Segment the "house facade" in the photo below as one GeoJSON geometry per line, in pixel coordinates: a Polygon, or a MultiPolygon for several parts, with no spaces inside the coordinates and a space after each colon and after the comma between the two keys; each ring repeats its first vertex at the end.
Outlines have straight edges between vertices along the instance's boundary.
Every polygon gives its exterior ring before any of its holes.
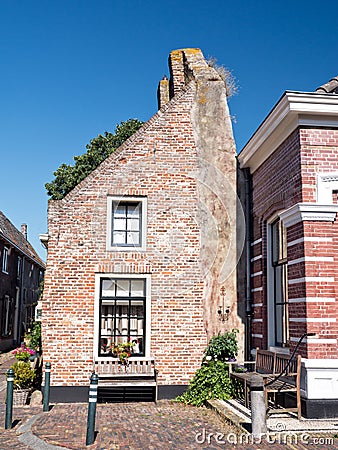
{"type": "Polygon", "coordinates": [[[21,343],[25,333],[34,319],[35,311],[35,307],[39,297],[39,285],[42,280],[45,266],[43,262],[36,252],[27,240],[27,227],[24,223],[21,227],[21,231],[17,230],[7,217],[0,210],[0,259],[1,263],[0,278],[0,351],[6,351],[13,348],[21,343]]]}
{"type": "Polygon", "coordinates": [[[313,93],[286,92],[281,98],[238,156],[241,168],[251,172],[251,221],[252,233],[250,242],[251,254],[251,298],[252,308],[250,340],[251,350],[257,347],[291,353],[300,340],[299,351],[302,356],[302,412],[307,417],[336,417],[338,404],[338,353],[337,346],[338,280],[337,276],[338,256],[338,200],[338,112],[337,79],[333,79],[313,93]]]}
{"type": "Polygon", "coordinates": [[[244,302],[238,301],[236,265],[243,246],[244,230],[237,226],[239,219],[244,225],[244,218],[236,193],[237,163],[225,82],[214,68],[208,65],[199,49],[184,49],[171,52],[169,59],[170,79],[161,80],[158,91],[159,111],[118,149],[63,199],[49,202],[48,219],[48,254],[44,290],[42,317],[44,360],[52,363],[51,400],[56,401],[86,400],[90,375],[98,361],[113,360],[110,350],[115,344],[133,342],[131,359],[155,358],[156,362],[159,398],[170,398],[182,392],[201,363],[208,340],[214,335],[234,328],[239,330],[239,339],[243,353],[244,302]]]}

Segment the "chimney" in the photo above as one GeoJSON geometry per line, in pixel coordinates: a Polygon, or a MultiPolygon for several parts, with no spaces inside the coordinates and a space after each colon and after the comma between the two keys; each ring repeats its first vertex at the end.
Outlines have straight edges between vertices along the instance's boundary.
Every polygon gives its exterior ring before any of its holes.
{"type": "Polygon", "coordinates": [[[220,81],[221,79],[215,70],[208,65],[200,49],[196,48],[187,48],[179,50],[175,50],[170,53],[169,58],[170,79],[169,84],[169,99],[171,99],[193,80],[201,80],[220,81]]]}
{"type": "Polygon", "coordinates": [[[27,241],[27,224],[22,224],[21,227],[21,232],[24,236],[27,241]]]}
{"type": "Polygon", "coordinates": [[[158,109],[161,109],[165,104],[169,102],[169,81],[168,79],[165,75],[162,80],[159,82],[157,94],[158,104],[158,109]]]}
{"type": "Polygon", "coordinates": [[[185,85],[184,66],[184,54],[182,50],[175,50],[170,53],[169,58],[170,80],[169,89],[170,95],[170,99],[174,97],[185,85]]]}

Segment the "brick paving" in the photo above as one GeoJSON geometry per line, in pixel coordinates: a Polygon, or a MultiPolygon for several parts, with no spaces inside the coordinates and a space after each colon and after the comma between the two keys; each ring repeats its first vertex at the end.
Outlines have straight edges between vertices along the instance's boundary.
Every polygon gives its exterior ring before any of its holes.
{"type": "MultiPolygon", "coordinates": [[[[168,401],[159,401],[157,405],[150,403],[101,404],[97,405],[96,428],[97,434],[94,444],[86,447],[87,404],[58,404],[52,407],[48,413],[42,413],[32,426],[31,430],[34,435],[47,443],[68,449],[78,450],[87,448],[91,450],[165,450],[206,449],[215,450],[232,448],[240,450],[261,449],[268,449],[272,444],[274,449],[338,449],[338,440],[334,443],[322,440],[322,445],[317,445],[313,438],[307,438],[303,443],[299,437],[298,442],[290,441],[286,444],[277,440],[269,441],[263,439],[261,443],[239,442],[241,432],[224,423],[210,409],[190,407],[168,401]],[[235,439],[239,440],[235,446],[235,439]],[[230,442],[226,441],[229,436],[230,442]]],[[[0,449],[25,449],[34,448],[40,450],[39,446],[31,447],[25,445],[18,441],[19,429],[19,423],[11,430],[0,430],[0,449]]],[[[14,409],[13,420],[22,424],[26,422],[28,418],[42,412],[42,407],[26,407],[14,409]]],[[[4,424],[4,405],[0,405],[0,421],[4,424]]]]}
{"type": "MultiPolygon", "coordinates": [[[[156,405],[152,403],[132,403],[97,405],[96,429],[98,433],[95,442],[91,448],[96,449],[164,449],[169,450],[173,449],[220,448],[225,448],[216,445],[200,446],[195,441],[196,434],[206,429],[210,432],[217,433],[221,432],[226,433],[230,432],[230,427],[226,425],[207,408],[197,408],[185,406],[167,401],[161,401],[156,405]]],[[[51,411],[36,422],[32,429],[33,433],[40,438],[54,444],[67,447],[71,449],[82,449],[86,438],[87,405],[83,404],[56,405],[51,411]],[[53,428],[49,427],[53,416],[53,428]]]]}
{"type": "MultiPolygon", "coordinates": [[[[96,436],[94,444],[90,446],[85,446],[86,436],[88,404],[55,404],[48,413],[42,413],[42,406],[27,406],[13,409],[13,428],[9,430],[4,430],[5,416],[5,390],[0,390],[0,450],[18,449],[22,450],[46,448],[38,443],[31,443],[22,439],[25,435],[20,427],[31,418],[37,417],[31,428],[31,432],[44,443],[72,450],[82,450],[87,448],[91,450],[175,450],[204,449],[215,450],[232,448],[240,450],[266,449],[273,445],[273,449],[338,449],[338,439],[329,442],[322,437],[321,444],[317,445],[316,438],[307,436],[304,442],[300,439],[296,442],[290,440],[286,444],[274,437],[268,441],[263,439],[262,442],[253,444],[250,440],[241,442],[241,432],[223,421],[212,411],[206,408],[197,408],[163,400],[156,403],[136,403],[98,404],[96,418],[96,436]]],[[[3,357],[0,376],[0,384],[5,380],[5,368],[10,365],[10,359],[3,357]]]]}

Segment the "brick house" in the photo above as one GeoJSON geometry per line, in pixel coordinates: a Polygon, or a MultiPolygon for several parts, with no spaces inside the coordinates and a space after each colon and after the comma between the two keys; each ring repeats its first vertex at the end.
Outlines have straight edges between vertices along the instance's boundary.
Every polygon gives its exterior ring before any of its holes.
{"type": "Polygon", "coordinates": [[[236,229],[237,216],[241,214],[236,193],[237,161],[227,101],[226,85],[216,70],[208,65],[199,49],[185,49],[171,52],[169,59],[170,79],[161,80],[158,90],[159,111],[139,130],[63,199],[49,202],[48,219],[48,252],[42,315],[44,360],[52,363],[51,400],[56,401],[87,400],[89,376],[99,361],[113,359],[107,350],[111,344],[132,340],[134,344],[132,359],[155,358],[158,371],[159,398],[172,397],[183,391],[201,362],[208,340],[219,332],[236,328],[240,330],[240,344],[243,336],[244,304],[238,301],[236,266],[243,242],[243,230],[236,229]]]}
{"type": "Polygon", "coordinates": [[[34,319],[35,308],[39,295],[39,285],[43,275],[45,265],[27,239],[27,227],[24,223],[21,227],[21,231],[17,230],[7,217],[0,210],[0,261],[1,265],[0,276],[0,351],[5,351],[13,348],[17,345],[21,343],[23,336],[28,327],[34,319]]]}
{"type": "Polygon", "coordinates": [[[338,79],[335,78],[312,93],[296,92],[286,92],[281,98],[240,153],[238,158],[241,168],[251,172],[251,209],[252,235],[250,244],[251,250],[251,292],[252,310],[250,348],[276,348],[280,351],[291,352],[304,333],[315,333],[315,336],[304,336],[299,348],[302,356],[302,380],[303,414],[307,417],[333,417],[337,415],[338,397],[338,355],[337,346],[338,280],[337,275],[338,253],[338,197],[338,79]]]}

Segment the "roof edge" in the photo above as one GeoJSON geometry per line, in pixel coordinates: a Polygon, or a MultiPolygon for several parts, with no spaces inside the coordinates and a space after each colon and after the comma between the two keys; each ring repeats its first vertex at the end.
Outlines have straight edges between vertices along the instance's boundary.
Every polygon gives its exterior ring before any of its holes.
{"type": "Polygon", "coordinates": [[[247,167],[253,172],[273,153],[298,126],[323,126],[338,127],[338,96],[335,94],[325,94],[318,92],[308,92],[286,91],[272,109],[240,152],[238,158],[241,168],[247,167]]]}

